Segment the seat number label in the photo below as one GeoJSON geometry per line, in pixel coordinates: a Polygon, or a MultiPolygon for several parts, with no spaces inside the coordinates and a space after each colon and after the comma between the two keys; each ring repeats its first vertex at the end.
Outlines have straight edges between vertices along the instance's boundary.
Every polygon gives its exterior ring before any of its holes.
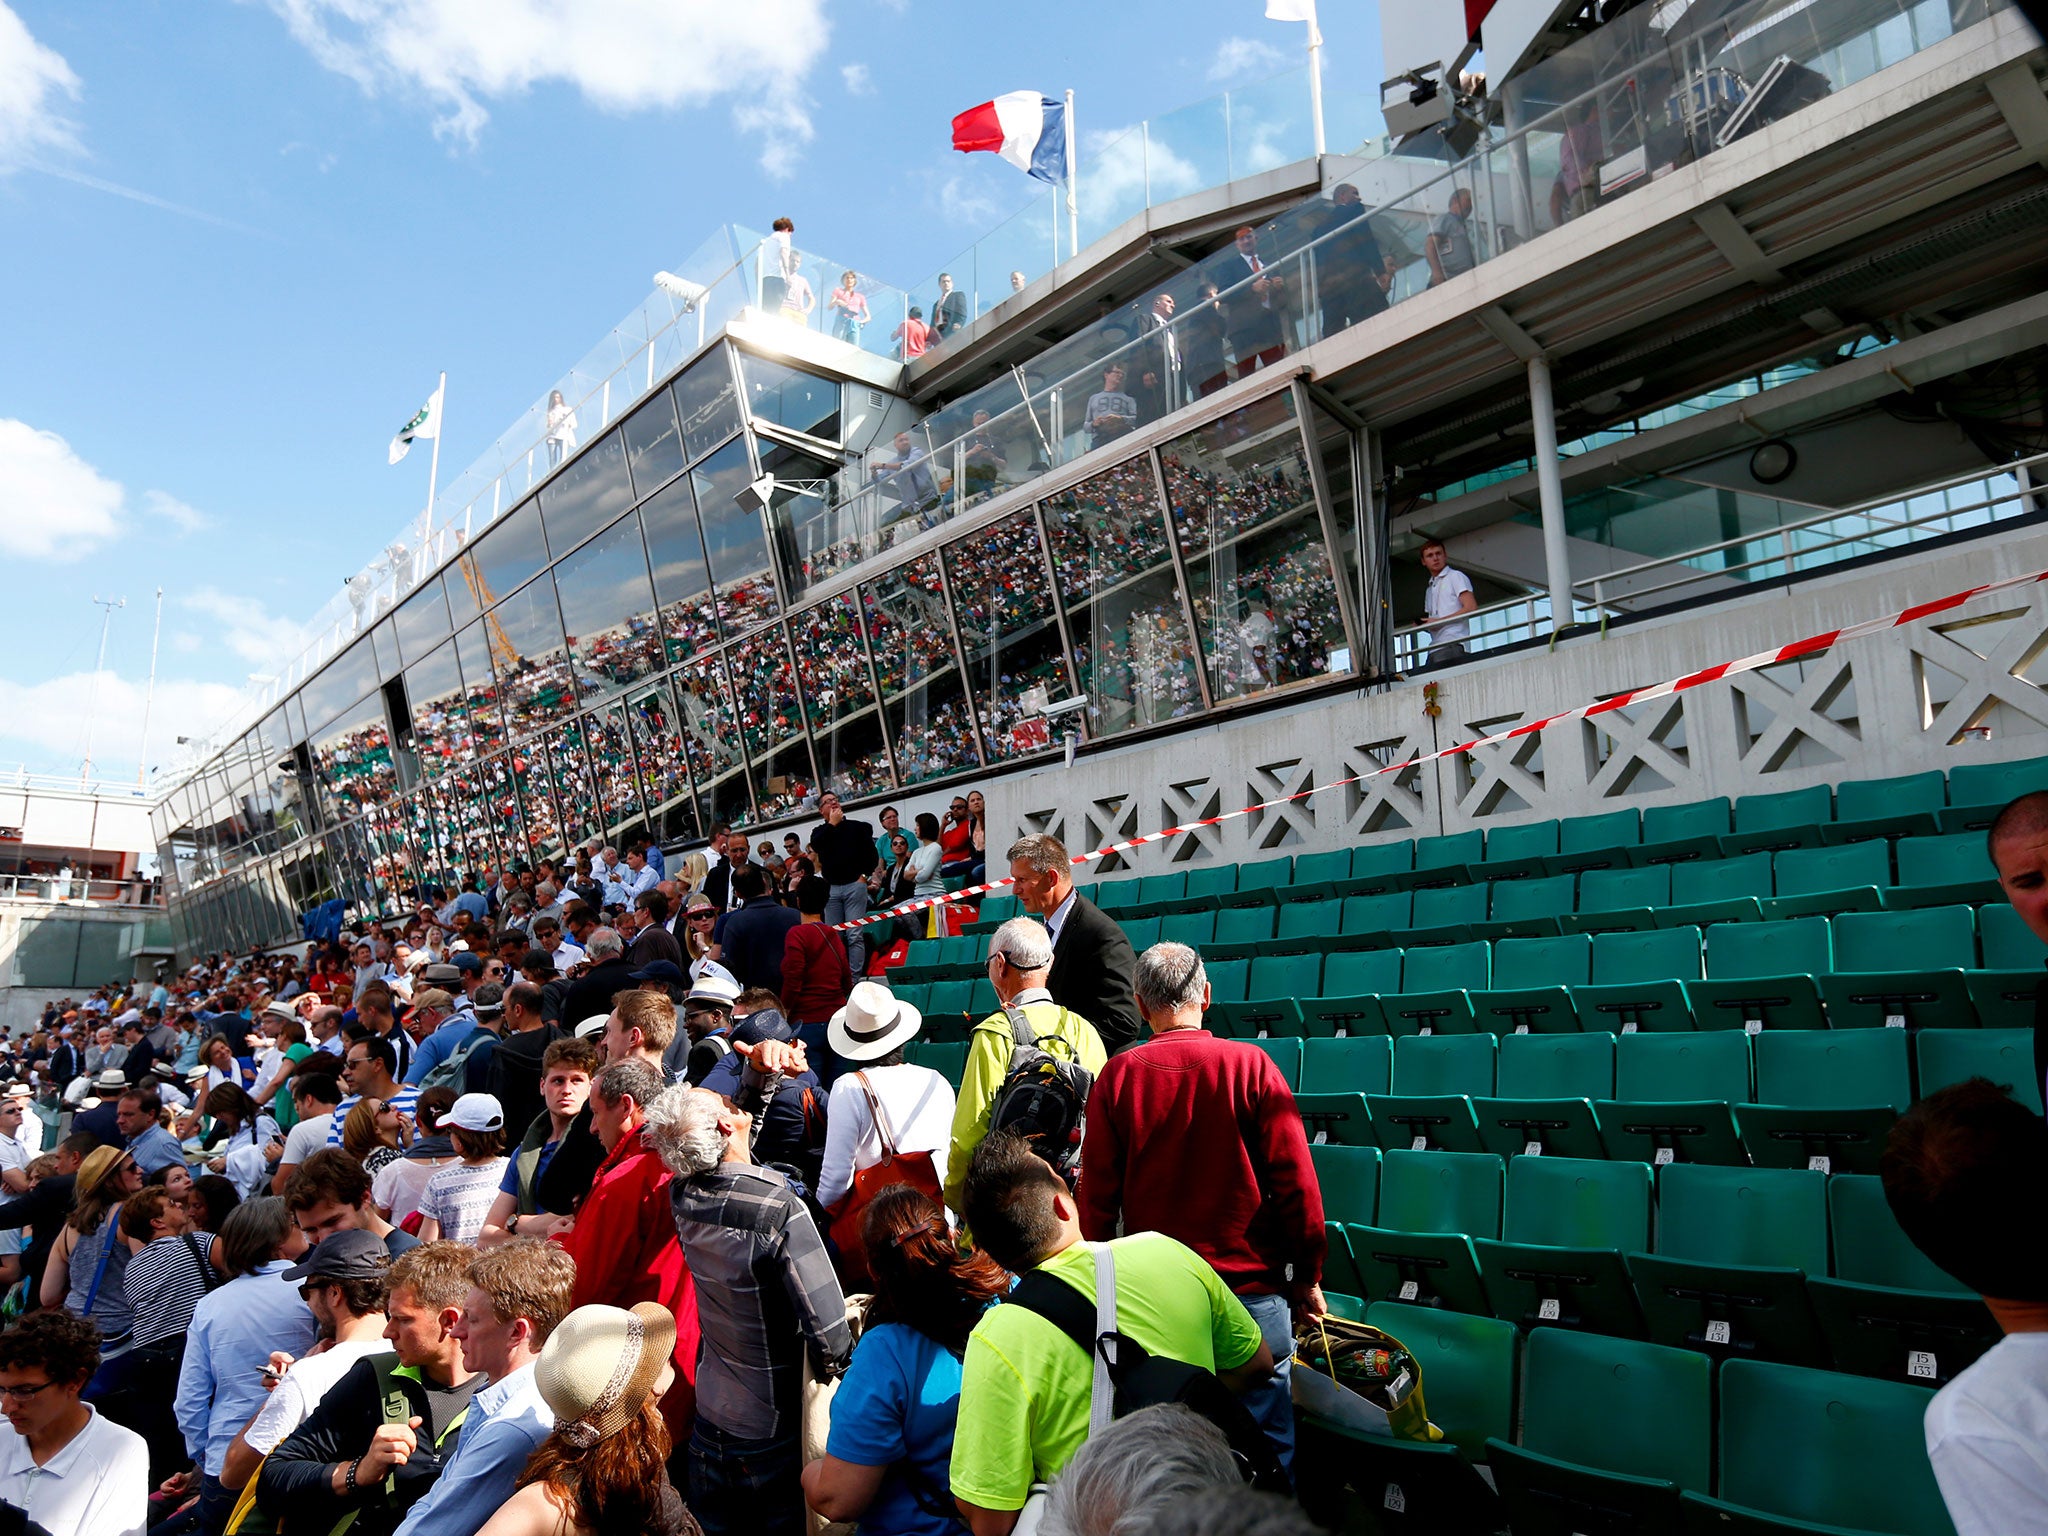
{"type": "Polygon", "coordinates": [[[1554,1298],[1540,1300],[1538,1315],[1540,1320],[1558,1320],[1561,1316],[1561,1302],[1554,1298]]]}
{"type": "Polygon", "coordinates": [[[1920,1351],[1908,1351],[1907,1374],[1916,1379],[1936,1379],[1938,1375],[1937,1358],[1932,1352],[1920,1351]]]}
{"type": "Polygon", "coordinates": [[[1543,1145],[1540,1140],[1531,1140],[1526,1142],[1523,1151],[1523,1155],[1533,1157],[1542,1155],[1543,1145]]]}
{"type": "Polygon", "coordinates": [[[1399,1289],[1399,1299],[1403,1301],[1412,1301],[1418,1298],[1420,1293],[1419,1283],[1413,1280],[1403,1281],[1399,1289]]]}
{"type": "Polygon", "coordinates": [[[1638,1031],[1638,1024],[1634,1021],[1629,1021],[1622,1024],[1621,1034],[1631,1034],[1638,1031]]]}
{"type": "Polygon", "coordinates": [[[1713,1344],[1725,1344],[1731,1342],[1732,1332],[1730,1323],[1725,1320],[1709,1320],[1705,1326],[1705,1340],[1713,1344]]]}
{"type": "Polygon", "coordinates": [[[1660,1147],[1655,1150],[1654,1162],[1655,1166],[1663,1166],[1675,1162],[1675,1149],[1668,1147],[1660,1147]]]}
{"type": "Polygon", "coordinates": [[[1397,1513],[1404,1513],[1406,1509],[1405,1496],[1399,1484],[1390,1483],[1386,1486],[1383,1507],[1389,1511],[1397,1513]]]}
{"type": "Polygon", "coordinates": [[[1428,1140],[1426,1134],[1417,1134],[1411,1140],[1411,1151],[1422,1151],[1426,1149],[1428,1140]]]}
{"type": "Polygon", "coordinates": [[[1809,1171],[1815,1171],[1827,1174],[1831,1172],[1831,1158],[1826,1155],[1815,1155],[1809,1157],[1807,1166],[1809,1171]]]}
{"type": "Polygon", "coordinates": [[[1748,1019],[1744,1021],[1744,1032],[1752,1035],[1761,1033],[1763,1028],[1763,1021],[1756,1019],[1748,1019]]]}
{"type": "Polygon", "coordinates": [[[1530,1033],[1530,1027],[1527,1023],[1518,1024],[1514,1032],[1517,1035],[1525,1035],[1530,1033]]]}
{"type": "Polygon", "coordinates": [[[1898,1013],[1888,1013],[1885,1017],[1885,1027],[1902,1029],[1907,1026],[1907,1020],[1904,1014],[1898,1013]]]}

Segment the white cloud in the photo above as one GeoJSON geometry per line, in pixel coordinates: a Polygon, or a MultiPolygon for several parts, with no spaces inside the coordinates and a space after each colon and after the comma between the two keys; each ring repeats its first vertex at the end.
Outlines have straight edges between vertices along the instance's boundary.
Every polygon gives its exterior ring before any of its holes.
{"type": "Polygon", "coordinates": [[[303,628],[297,620],[269,613],[247,596],[202,586],[182,595],[181,604],[213,620],[216,640],[238,658],[260,667],[273,668],[281,660],[298,655],[303,646],[303,628]]]}
{"type": "Polygon", "coordinates": [[[1209,82],[1222,82],[1257,71],[1273,72],[1284,64],[1286,57],[1279,49],[1261,40],[1232,35],[1221,42],[1206,72],[1209,82]]]}
{"type": "MultiPolygon", "coordinates": [[[[133,770],[142,749],[141,729],[147,680],[128,679],[109,669],[97,675],[83,671],[29,685],[0,677],[0,743],[0,758],[24,759],[53,758],[75,769],[83,750],[88,716],[93,720],[93,755],[96,774],[115,778],[133,770]]],[[[151,713],[151,758],[160,766],[182,754],[172,743],[176,723],[225,720],[243,690],[230,685],[158,677],[151,713]]]]}
{"type": "Polygon", "coordinates": [[[1084,134],[1084,149],[1077,183],[1078,199],[1095,219],[1130,217],[1149,202],[1155,204],[1199,190],[1207,183],[1202,170],[1156,137],[1148,144],[1144,135],[1131,126],[1084,134]]]}
{"type": "Polygon", "coordinates": [[[395,87],[423,92],[440,110],[436,134],[473,145],[489,117],[485,103],[521,94],[538,84],[567,83],[600,109],[617,112],[700,106],[729,95],[738,128],[761,139],[761,164],[773,175],[787,175],[813,133],[802,83],[830,44],[825,0],[756,0],[741,6],[657,0],[581,0],[573,6],[540,0],[267,0],[321,65],[356,82],[368,94],[395,87]]]}
{"type": "Polygon", "coordinates": [[[870,68],[864,63],[856,62],[842,66],[840,71],[845,88],[850,95],[861,96],[873,95],[875,89],[872,82],[870,68]]]}
{"type": "Polygon", "coordinates": [[[0,552],[20,558],[67,560],[79,559],[116,534],[124,504],[124,489],[80,458],[62,437],[11,418],[0,418],[0,552]]]}
{"type": "Polygon", "coordinates": [[[162,491],[153,489],[145,492],[142,499],[144,517],[151,522],[167,523],[181,534],[187,535],[208,530],[215,525],[212,518],[190,505],[162,491]]]}
{"type": "Polygon", "coordinates": [[[991,223],[1000,211],[997,201],[969,175],[955,174],[946,177],[938,188],[937,199],[942,216],[948,223],[965,226],[982,227],[991,223]]]}
{"type": "Polygon", "coordinates": [[[0,3],[0,173],[42,151],[70,152],[77,148],[73,125],[60,109],[62,101],[78,97],[81,82],[61,55],[36,41],[20,18],[6,3],[0,3]]]}

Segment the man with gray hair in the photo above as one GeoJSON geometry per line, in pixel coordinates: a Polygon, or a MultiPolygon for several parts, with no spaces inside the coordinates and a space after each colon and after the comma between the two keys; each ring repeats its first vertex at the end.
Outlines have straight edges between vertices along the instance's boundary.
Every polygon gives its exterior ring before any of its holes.
{"type": "Polygon", "coordinates": [[[701,1340],[696,1386],[696,1418],[689,1445],[688,1506],[708,1536],[803,1536],[807,1519],[799,1479],[802,1464],[801,1373],[805,1348],[822,1380],[839,1376],[852,1349],[843,1294],[810,1211],[779,1173],[750,1162],[750,1117],[706,1090],[678,1086],[662,1093],[647,1109],[642,1133],[675,1177],[670,1187],[671,1206],[684,1258],[695,1285],[701,1340]]]}
{"type": "Polygon", "coordinates": [[[1107,1063],[1090,1094],[1078,1197],[1081,1232],[1091,1242],[1143,1231],[1159,1231],[1190,1247],[1213,1267],[1256,1320],[1277,1365],[1270,1379],[1244,1393],[1244,1404],[1268,1435],[1284,1464],[1291,1465],[1295,1429],[1288,1374],[1295,1310],[1314,1316],[1326,1311],[1319,1283],[1327,1243],[1319,1185],[1293,1094],[1273,1059],[1249,1042],[1217,1038],[1202,1027],[1212,993],[1199,953],[1184,944],[1164,941],[1149,948],[1137,963],[1136,1004],[1152,1038],[1107,1063]]]}
{"type": "Polygon", "coordinates": [[[1012,881],[1022,908],[1043,918],[1054,954],[1046,984],[1050,997],[1091,1021],[1109,1052],[1126,1050],[1138,1039],[1139,1023],[1132,997],[1133,952],[1120,926],[1074,889],[1069,852],[1057,838],[1042,833],[1026,835],[1012,844],[1007,853],[1012,881]]]}
{"type": "Polygon", "coordinates": [[[571,1028],[588,1018],[610,1013],[615,994],[633,989],[637,984],[631,979],[632,965],[624,959],[625,943],[617,930],[607,926],[590,930],[584,952],[589,967],[572,985],[562,1003],[561,1017],[565,1026],[571,1028]]]}
{"type": "Polygon", "coordinates": [[[1242,1486],[1242,1476],[1226,1436],[1213,1423],[1181,1404],[1163,1404],[1136,1410],[1087,1440],[1050,1484],[1040,1536],[1126,1536],[1186,1497],[1209,1488],[1242,1486]]]}
{"type": "Polygon", "coordinates": [[[1009,1074],[1016,1037],[1012,1015],[1019,1019],[1042,1050],[1076,1062],[1094,1076],[1101,1073],[1106,1057],[1102,1039],[1089,1019],[1055,1002],[1047,987],[1047,976],[1055,961],[1055,950],[1044,929],[1032,918],[1010,918],[991,936],[987,967],[1000,1007],[974,1026],[956,1104],[947,1163],[946,1202],[957,1212],[972,1154],[987,1134],[996,1100],[1009,1074]]]}

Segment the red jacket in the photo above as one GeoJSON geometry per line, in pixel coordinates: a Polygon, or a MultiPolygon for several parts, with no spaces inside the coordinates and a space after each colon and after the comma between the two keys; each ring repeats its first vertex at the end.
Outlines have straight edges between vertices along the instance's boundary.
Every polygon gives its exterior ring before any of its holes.
{"type": "Polygon", "coordinates": [[[636,1127],[605,1158],[569,1232],[555,1238],[577,1262],[574,1305],[603,1304],[624,1308],[642,1301],[653,1301],[673,1313],[679,1326],[673,1355],[677,1384],[663,1399],[663,1411],[676,1444],[686,1443],[694,1413],[694,1384],[700,1332],[692,1278],[680,1245],[669,1196],[672,1174],[636,1127]]]}
{"type": "Polygon", "coordinates": [[[1173,1030],[1110,1058],[1089,1095],[1078,1198],[1083,1236],[1094,1242],[1115,1237],[1119,1215],[1126,1232],[1159,1231],[1199,1252],[1236,1292],[1284,1292],[1292,1284],[1320,1283],[1326,1240],[1322,1200],[1299,1111],[1278,1066],[1258,1048],[1199,1030],[1173,1030]]]}
{"type": "Polygon", "coordinates": [[[791,1023],[823,1024],[847,1002],[853,982],[843,937],[822,923],[805,923],[789,930],[785,936],[780,993],[791,1023]]]}

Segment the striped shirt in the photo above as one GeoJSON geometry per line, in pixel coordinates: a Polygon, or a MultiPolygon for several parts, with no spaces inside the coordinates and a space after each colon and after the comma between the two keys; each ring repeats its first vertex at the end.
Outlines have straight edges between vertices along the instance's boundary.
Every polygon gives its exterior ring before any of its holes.
{"type": "Polygon", "coordinates": [[[453,1164],[437,1170],[428,1181],[419,1206],[421,1215],[438,1221],[441,1239],[474,1244],[495,1199],[509,1159],[501,1157],[480,1165],[453,1164]]]}
{"type": "Polygon", "coordinates": [[[126,1291],[134,1318],[133,1343],[137,1348],[187,1332],[197,1303],[207,1293],[209,1276],[201,1258],[194,1257],[194,1242],[202,1256],[210,1254],[215,1234],[194,1232],[191,1243],[183,1235],[154,1238],[132,1257],[125,1270],[126,1291]]]}
{"type": "MultiPolygon", "coordinates": [[[[332,1113],[326,1144],[330,1147],[341,1147],[345,1123],[351,1110],[360,1102],[362,1095],[350,1094],[342,1100],[332,1113]]],[[[419,1089],[416,1085],[401,1085],[383,1102],[408,1120],[414,1116],[419,1089]]]]}

